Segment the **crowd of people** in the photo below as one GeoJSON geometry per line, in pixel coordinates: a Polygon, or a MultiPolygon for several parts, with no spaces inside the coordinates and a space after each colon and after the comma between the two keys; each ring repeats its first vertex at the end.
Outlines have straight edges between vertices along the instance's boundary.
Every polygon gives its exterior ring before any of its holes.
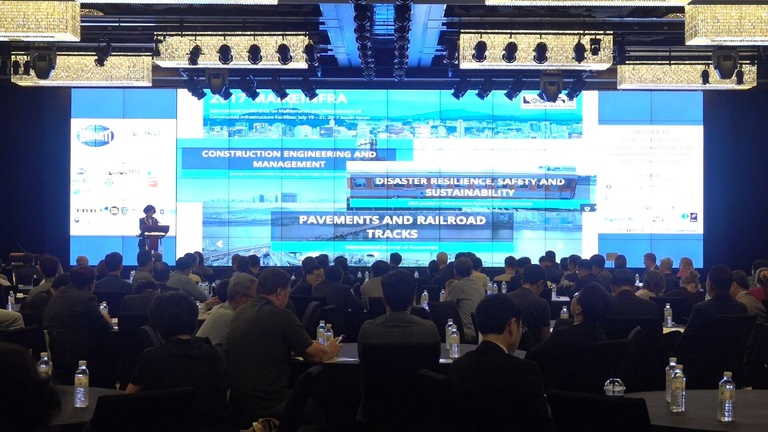
{"type": "MultiPolygon", "coordinates": [[[[452,363],[448,375],[459,388],[493,402],[500,410],[514,408],[520,421],[511,430],[553,430],[545,395],[550,389],[575,390],[574,379],[579,376],[577,360],[588,343],[606,340],[606,319],[625,316],[661,317],[660,308],[650,299],[682,299],[688,306],[686,328],[674,347],[675,354],[692,374],[707,357],[701,350],[712,328],[715,315],[754,315],[758,324],[765,325],[766,311],[763,305],[768,287],[768,261],[755,261],[750,275],[718,264],[710,269],[704,283],[689,258],[682,258],[675,273],[671,257],[658,260],[653,253],[644,254],[642,272],[628,270],[625,256],[617,255],[610,270],[601,254],[586,259],[574,254],[557,262],[554,252],[548,250],[535,265],[529,257],[506,257],[503,273],[491,278],[484,273],[482,260],[472,252],[457,253],[451,262],[446,252],[439,252],[417,280],[412,273],[399,268],[403,257],[393,253],[389,261],[378,260],[368,268],[351,271],[346,257],[305,257],[298,278],[279,268],[261,268],[259,256],[233,256],[232,271],[218,279],[198,251],[177,258],[172,269],[158,254],[142,249],[137,255],[137,267],[130,281],[123,279],[123,256],[116,252],[108,253],[94,269],[84,256],[65,274],[57,258],[43,254],[35,267],[30,261],[15,277],[34,285],[22,310],[37,315],[49,335],[56,383],[71,384],[78,361],[87,360],[92,373],[91,384],[113,387],[115,383],[100,355],[114,326],[100,308],[100,300],[105,299],[113,316],[145,315],[155,340],[139,355],[128,383],[122,383],[127,393],[193,386],[195,391],[195,423],[202,430],[232,430],[264,417],[280,418],[290,395],[291,357],[298,356],[309,362],[325,362],[337,357],[342,345],[337,338],[321,344],[302,325],[294,303],[303,297],[323,298],[326,304],[344,312],[368,310],[373,298],[382,300],[387,313],[364,322],[356,336],[359,348],[365,344],[441,343],[441,330],[433,322],[410,313],[425,285],[444,289],[443,301],[454,304],[460,316],[466,342],[480,345],[452,363]],[[545,291],[571,298],[569,311],[572,319],[551,330],[549,305],[545,291]],[[506,287],[507,293],[488,295],[487,288],[489,281],[506,287]],[[210,311],[202,325],[197,326],[201,308],[210,311]],[[203,282],[219,282],[214,293],[206,289],[203,282]],[[509,355],[518,349],[525,352],[524,359],[509,355]],[[368,276],[362,281],[354,272],[365,270],[368,276]]],[[[24,326],[20,313],[5,310],[0,311],[0,330],[24,326]]],[[[323,424],[323,410],[310,402],[304,413],[305,422],[323,424]]],[[[338,336],[346,331],[342,315],[333,324],[338,336]]]]}

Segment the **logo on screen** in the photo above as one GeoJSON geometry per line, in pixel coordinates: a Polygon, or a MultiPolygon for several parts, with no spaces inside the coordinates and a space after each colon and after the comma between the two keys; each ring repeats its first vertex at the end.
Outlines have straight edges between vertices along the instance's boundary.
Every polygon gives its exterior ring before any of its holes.
{"type": "Polygon", "coordinates": [[[114,132],[110,129],[101,125],[90,125],[78,131],[77,136],[78,141],[82,144],[91,147],[101,147],[110,144],[114,139],[114,132]]]}
{"type": "Polygon", "coordinates": [[[120,208],[116,206],[110,206],[108,210],[111,215],[115,216],[119,214],[120,214],[120,208]]]}

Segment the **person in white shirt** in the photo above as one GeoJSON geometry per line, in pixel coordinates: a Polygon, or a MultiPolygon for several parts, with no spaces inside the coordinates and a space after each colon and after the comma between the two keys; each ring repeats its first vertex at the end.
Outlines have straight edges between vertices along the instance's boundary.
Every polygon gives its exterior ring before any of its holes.
{"type": "Polygon", "coordinates": [[[211,313],[197,332],[196,336],[209,339],[212,345],[222,347],[231,320],[236,310],[249,302],[256,297],[256,289],[257,279],[249,274],[243,273],[236,273],[229,281],[227,288],[227,302],[219,305],[212,309],[211,313]]]}

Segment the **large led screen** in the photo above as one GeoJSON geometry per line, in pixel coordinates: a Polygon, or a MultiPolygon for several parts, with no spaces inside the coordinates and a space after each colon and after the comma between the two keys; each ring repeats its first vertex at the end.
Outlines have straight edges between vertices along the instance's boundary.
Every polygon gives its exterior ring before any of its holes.
{"type": "Polygon", "coordinates": [[[294,266],[309,254],[346,255],[351,265],[365,266],[394,252],[402,253],[405,266],[425,266],[439,252],[473,251],[489,266],[502,266],[507,255],[538,257],[551,248],[559,255],[626,254],[630,266],[641,266],[643,253],[702,261],[702,95],[696,92],[585,92],[573,101],[543,102],[531,91],[510,102],[498,91],[483,101],[470,95],[458,101],[447,91],[355,90],[322,91],[312,102],[295,92],[282,102],[266,90],[253,102],[238,91],[227,101],[211,96],[199,101],[183,90],[155,89],[78,89],[72,91],[71,164],[71,256],[86,255],[96,261],[112,250],[122,252],[127,264],[135,263],[140,220],[144,206],[154,204],[159,221],[171,228],[161,247],[168,262],[188,251],[203,251],[208,265],[229,265],[232,254],[258,254],[265,265],[294,266]]]}

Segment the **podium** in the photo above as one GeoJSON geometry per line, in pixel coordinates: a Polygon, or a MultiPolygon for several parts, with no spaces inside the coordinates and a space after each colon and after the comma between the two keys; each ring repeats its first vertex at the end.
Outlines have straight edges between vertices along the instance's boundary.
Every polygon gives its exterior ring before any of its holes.
{"type": "Polygon", "coordinates": [[[145,240],[146,249],[155,252],[159,252],[160,240],[166,236],[169,230],[169,225],[149,225],[140,233],[145,240]]]}

